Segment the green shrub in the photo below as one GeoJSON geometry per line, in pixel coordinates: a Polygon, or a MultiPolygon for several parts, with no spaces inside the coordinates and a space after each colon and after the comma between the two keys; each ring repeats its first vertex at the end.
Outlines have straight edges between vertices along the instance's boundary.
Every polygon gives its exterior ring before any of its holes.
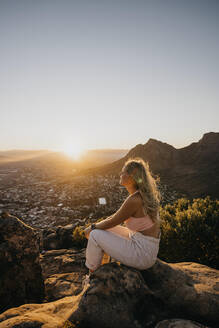
{"type": "Polygon", "coordinates": [[[76,328],[75,324],[71,323],[68,319],[64,324],[63,328],[76,328]]]}
{"type": "Polygon", "coordinates": [[[162,233],[158,257],[167,262],[196,262],[218,269],[219,267],[219,200],[211,200],[209,196],[204,199],[198,198],[193,200],[192,202],[184,198],[179,199],[172,204],[168,204],[160,209],[160,216],[162,220],[161,229],[162,233]]]}
{"type": "MultiPolygon", "coordinates": [[[[89,220],[88,223],[84,226],[78,226],[74,229],[73,234],[73,245],[79,248],[85,248],[87,244],[87,238],[85,236],[84,229],[88,227],[91,223],[89,220]]],[[[103,220],[103,218],[99,218],[99,219],[94,222],[99,222],[103,220]]]]}
{"type": "Polygon", "coordinates": [[[73,234],[73,245],[80,248],[85,248],[87,243],[87,240],[84,233],[84,228],[85,230],[84,226],[78,226],[74,229],[73,234]]]}

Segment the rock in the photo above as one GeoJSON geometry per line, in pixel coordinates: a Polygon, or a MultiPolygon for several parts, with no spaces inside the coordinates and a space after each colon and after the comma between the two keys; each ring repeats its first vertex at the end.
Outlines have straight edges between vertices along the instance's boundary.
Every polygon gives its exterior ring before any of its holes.
{"type": "Polygon", "coordinates": [[[76,249],[63,249],[46,251],[45,253],[41,254],[40,255],[40,263],[41,265],[44,278],[45,279],[54,274],[66,273],[75,272],[80,272],[83,276],[83,274],[87,273],[88,269],[85,266],[85,249],[83,249],[79,250],[75,248],[76,249]]]}
{"type": "Polygon", "coordinates": [[[6,309],[26,303],[35,302],[41,302],[44,297],[44,286],[40,263],[39,262],[39,239],[35,230],[21,221],[16,217],[7,213],[2,213],[0,216],[0,293],[0,312],[5,311],[6,309]]]}
{"type": "Polygon", "coordinates": [[[156,264],[148,270],[142,271],[142,275],[144,278],[146,283],[153,292],[155,297],[165,304],[167,304],[173,313],[172,317],[179,317],[192,320],[208,326],[217,327],[219,320],[219,291],[218,287],[219,279],[219,271],[217,270],[201,264],[192,262],[170,263],[166,263],[157,259],[156,264]]]}
{"type": "Polygon", "coordinates": [[[204,326],[196,322],[189,320],[175,319],[171,319],[169,320],[164,320],[158,323],[155,327],[156,328],[209,328],[206,326],[204,326]]]}
{"type": "Polygon", "coordinates": [[[114,262],[103,266],[94,272],[91,276],[90,286],[85,290],[78,304],[78,307],[74,309],[68,320],[79,327],[83,327],[112,328],[112,326],[116,328],[121,326],[128,328],[143,327],[142,325],[145,320],[145,309],[151,306],[153,296],[150,292],[139,271],[114,262]]]}
{"type": "Polygon", "coordinates": [[[59,226],[53,229],[44,229],[43,232],[43,249],[45,250],[60,249],[67,249],[73,247],[73,231],[77,225],[79,225],[78,221],[77,223],[71,224],[64,226],[59,226]]]}
{"type": "Polygon", "coordinates": [[[78,295],[82,290],[81,286],[82,282],[82,276],[80,272],[71,272],[73,273],[68,273],[56,274],[52,275],[45,280],[45,288],[46,300],[49,301],[53,301],[67,296],[78,295]]]}
{"type": "Polygon", "coordinates": [[[47,251],[40,255],[40,261],[42,269],[44,279],[45,289],[45,299],[48,301],[53,301],[62,298],[62,297],[76,295],[81,292],[81,284],[83,277],[89,272],[85,265],[85,249],[80,250],[76,249],[61,249],[59,250],[53,250],[47,251]]]}
{"type": "Polygon", "coordinates": [[[62,328],[67,318],[74,307],[74,303],[77,307],[77,301],[80,297],[78,294],[78,296],[66,297],[54,302],[47,303],[41,304],[27,304],[14,308],[8,310],[0,315],[0,328],[62,328]]]}
{"type": "Polygon", "coordinates": [[[72,313],[69,319],[72,323],[80,322],[79,327],[101,327],[108,328],[112,327],[111,319],[114,318],[113,328],[122,326],[127,327],[152,327],[160,321],[169,318],[179,318],[194,321],[205,326],[218,327],[219,315],[219,292],[217,288],[217,284],[219,277],[219,271],[200,264],[187,262],[183,263],[168,264],[157,259],[155,265],[147,270],[141,271],[114,263],[110,263],[101,267],[92,274],[90,285],[80,300],[79,305],[76,311],[72,313]]]}
{"type": "Polygon", "coordinates": [[[90,284],[80,291],[79,264],[84,253],[77,255],[76,250],[58,250],[46,252],[41,262],[46,261],[46,267],[57,257],[57,262],[50,272],[43,271],[48,276],[45,280],[49,280],[47,293],[50,298],[63,297],[53,302],[41,304],[31,304],[8,310],[0,315],[0,328],[35,328],[39,327],[46,328],[72,327],[83,328],[113,328],[123,327],[142,328],[180,327],[189,328],[208,327],[214,328],[218,327],[219,313],[219,292],[218,288],[219,272],[206,266],[191,262],[177,263],[166,263],[158,259],[152,268],[142,271],[114,262],[103,265],[91,275],[90,284]],[[70,262],[70,266],[66,265],[65,269],[74,268],[79,271],[70,273],[54,273],[62,263],[63,259],[70,262]],[[75,296],[62,297],[72,292],[75,296]],[[65,257],[65,251],[68,252],[69,257],[65,257]],[[74,286],[76,280],[78,285],[74,286]]]}

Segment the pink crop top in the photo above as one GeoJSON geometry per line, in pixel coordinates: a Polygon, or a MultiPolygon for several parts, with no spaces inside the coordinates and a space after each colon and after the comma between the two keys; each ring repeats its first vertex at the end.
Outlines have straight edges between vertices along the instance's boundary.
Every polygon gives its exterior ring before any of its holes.
{"type": "Polygon", "coordinates": [[[139,218],[131,217],[124,221],[127,228],[133,231],[141,231],[146,230],[150,228],[155,224],[149,216],[149,215],[139,218]]]}

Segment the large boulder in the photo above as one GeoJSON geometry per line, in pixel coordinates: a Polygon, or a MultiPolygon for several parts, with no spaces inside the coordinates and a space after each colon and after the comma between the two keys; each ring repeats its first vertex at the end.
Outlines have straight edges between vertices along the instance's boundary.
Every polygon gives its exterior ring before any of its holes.
{"type": "Polygon", "coordinates": [[[0,312],[5,311],[6,309],[26,303],[35,302],[41,302],[44,298],[44,285],[39,258],[39,239],[35,230],[21,221],[16,217],[6,212],[0,214],[0,312]]]}
{"type": "Polygon", "coordinates": [[[127,328],[132,327],[132,328],[143,327],[144,320],[147,320],[147,312],[145,309],[149,310],[153,303],[153,296],[147,297],[150,293],[149,289],[139,271],[114,262],[103,266],[97,270],[91,275],[90,286],[87,287],[81,298],[77,308],[75,308],[68,320],[74,324],[76,324],[80,327],[90,327],[94,326],[98,328],[119,327],[123,326],[127,328]]]}
{"type": "Polygon", "coordinates": [[[159,321],[169,318],[177,318],[193,320],[201,324],[213,327],[218,327],[219,317],[219,292],[218,288],[219,274],[218,270],[212,269],[204,265],[189,262],[170,264],[166,263],[158,259],[153,267],[147,270],[141,272],[135,269],[113,263],[107,264],[101,267],[92,274],[90,284],[80,300],[78,307],[71,315],[69,319],[73,324],[80,323],[79,327],[97,327],[112,328],[112,317],[114,320],[113,327],[115,328],[123,326],[127,328],[132,327],[153,327],[159,321]]]}
{"type": "Polygon", "coordinates": [[[206,325],[214,327],[218,327],[219,317],[219,271],[208,266],[193,262],[169,263],[157,259],[156,264],[149,269],[141,272],[146,283],[157,299],[164,303],[166,307],[172,311],[172,318],[177,316],[178,317],[193,320],[206,325]]]}

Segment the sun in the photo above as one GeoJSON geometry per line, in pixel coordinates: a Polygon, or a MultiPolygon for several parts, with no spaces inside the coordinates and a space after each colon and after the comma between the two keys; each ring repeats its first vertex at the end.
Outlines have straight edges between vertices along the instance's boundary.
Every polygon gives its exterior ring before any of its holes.
{"type": "Polygon", "coordinates": [[[65,145],[63,148],[63,152],[70,157],[75,160],[80,160],[80,159],[85,151],[81,145],[77,144],[72,144],[70,145],[65,145]]]}

